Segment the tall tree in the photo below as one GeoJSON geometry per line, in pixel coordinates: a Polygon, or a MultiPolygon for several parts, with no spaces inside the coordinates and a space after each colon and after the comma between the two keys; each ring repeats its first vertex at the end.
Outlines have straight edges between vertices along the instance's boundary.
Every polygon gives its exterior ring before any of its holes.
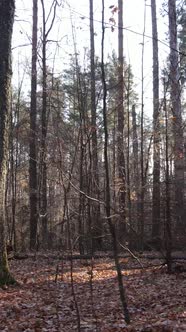
{"type": "MultiPolygon", "coordinates": [[[[93,0],[90,0],[90,50],[91,72],[91,116],[92,148],[92,196],[99,200],[99,183],[98,160],[98,155],[97,138],[97,134],[96,111],[96,102],[95,79],[95,54],[94,31],[94,27],[93,4],[93,0]]],[[[100,209],[100,205],[96,202],[94,205],[92,201],[92,220],[94,224],[93,227],[95,229],[93,233],[93,246],[101,248],[101,238],[100,209]]]]}
{"type": "Polygon", "coordinates": [[[140,210],[141,206],[140,201],[140,190],[139,192],[140,186],[140,178],[139,159],[139,153],[138,134],[137,130],[136,111],[136,107],[134,104],[132,107],[132,139],[133,157],[134,163],[133,167],[134,177],[134,190],[136,198],[136,212],[135,217],[137,226],[137,230],[139,230],[140,226],[140,210]]]}
{"type": "Polygon", "coordinates": [[[11,76],[12,72],[11,67],[11,45],[13,25],[14,20],[15,4],[15,0],[0,0],[0,67],[0,284],[14,283],[14,280],[10,273],[8,265],[6,246],[5,218],[5,204],[6,186],[7,166],[8,158],[9,134],[10,114],[11,92],[11,76]]]}
{"type": "Polygon", "coordinates": [[[159,69],[158,46],[158,33],[157,28],[156,5],[156,0],[151,0],[151,6],[152,28],[152,34],[153,56],[153,138],[154,136],[153,145],[153,195],[152,218],[152,238],[156,238],[160,236],[160,133],[159,110],[159,69]]]}
{"type": "Polygon", "coordinates": [[[171,272],[172,268],[172,260],[171,256],[172,242],[171,222],[170,203],[170,189],[169,168],[169,145],[168,124],[168,115],[166,99],[167,83],[165,77],[163,77],[164,97],[163,103],[164,103],[165,123],[165,174],[166,194],[166,206],[165,211],[166,209],[165,226],[165,241],[166,257],[167,269],[169,273],[171,272]]]}
{"type": "Polygon", "coordinates": [[[45,5],[43,0],[41,0],[42,10],[42,16],[43,22],[42,29],[42,104],[41,127],[41,147],[40,170],[40,175],[41,179],[40,188],[40,209],[39,214],[41,218],[42,241],[42,245],[46,246],[47,242],[48,224],[47,226],[48,221],[47,214],[47,165],[46,156],[47,150],[46,152],[47,123],[47,75],[46,52],[47,37],[46,26],[46,18],[45,5]]]}
{"type": "Polygon", "coordinates": [[[47,146],[46,142],[47,136],[47,125],[48,127],[47,118],[47,60],[47,54],[46,49],[47,51],[48,36],[54,24],[55,19],[56,15],[56,9],[58,4],[57,0],[52,1],[49,11],[49,15],[46,15],[46,7],[44,0],[41,0],[42,14],[42,101],[41,124],[41,147],[40,170],[40,176],[41,180],[40,185],[40,208],[39,215],[41,219],[42,241],[43,246],[46,247],[48,243],[48,228],[47,205],[47,146]],[[47,29],[47,23],[51,16],[51,21],[49,26],[47,29]]]}
{"type": "Polygon", "coordinates": [[[114,255],[115,264],[117,272],[118,283],[121,302],[124,315],[126,323],[129,324],[130,322],[130,317],[127,305],[125,291],[122,278],[121,268],[118,256],[117,240],[117,236],[115,226],[112,220],[111,213],[111,208],[110,203],[111,205],[110,184],[109,168],[108,153],[108,131],[107,108],[107,88],[105,71],[104,56],[105,27],[104,24],[105,18],[105,4],[104,0],[102,0],[102,29],[101,52],[101,74],[103,89],[103,116],[104,138],[104,158],[105,180],[106,184],[105,185],[106,189],[105,202],[106,216],[112,238],[113,251],[114,255]]]}
{"type": "Polygon", "coordinates": [[[125,210],[126,182],[125,166],[124,147],[124,67],[123,44],[123,0],[118,0],[118,107],[117,111],[118,117],[118,124],[117,128],[118,132],[117,142],[118,156],[117,155],[118,161],[118,165],[119,189],[119,201],[120,223],[120,229],[121,239],[126,238],[126,219],[125,210]]]}
{"type": "Polygon", "coordinates": [[[179,77],[179,66],[177,40],[177,31],[176,8],[176,0],[169,0],[168,4],[169,24],[169,33],[170,55],[170,76],[171,100],[173,117],[174,145],[174,156],[175,178],[175,195],[176,207],[175,211],[176,217],[176,227],[179,232],[180,228],[182,232],[185,229],[184,224],[185,224],[184,211],[184,164],[183,141],[183,129],[182,125],[181,102],[181,93],[179,77]]]}
{"type": "Polygon", "coordinates": [[[37,137],[36,132],[36,126],[37,104],[37,36],[38,14],[38,0],[33,0],[33,15],[32,48],[32,65],[31,88],[31,94],[30,117],[30,148],[29,171],[29,176],[30,198],[30,249],[34,249],[36,245],[37,229],[38,209],[38,199],[37,201],[38,195],[37,188],[37,164],[36,145],[36,141],[37,137]]]}
{"type": "Polygon", "coordinates": [[[144,2],[144,24],[142,40],[142,48],[141,69],[141,82],[142,80],[141,89],[141,121],[140,125],[141,135],[141,140],[140,149],[141,155],[140,160],[141,176],[141,180],[140,187],[141,185],[140,192],[140,220],[139,228],[140,240],[140,249],[143,250],[144,234],[144,205],[145,189],[144,158],[144,61],[145,41],[146,21],[146,0],[144,2]]]}

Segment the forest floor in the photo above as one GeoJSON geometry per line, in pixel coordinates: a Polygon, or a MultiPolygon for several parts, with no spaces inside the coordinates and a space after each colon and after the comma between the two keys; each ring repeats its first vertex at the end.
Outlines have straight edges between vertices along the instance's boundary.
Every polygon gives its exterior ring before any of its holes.
{"type": "Polygon", "coordinates": [[[62,260],[57,253],[52,255],[46,254],[22,260],[10,260],[10,267],[19,284],[16,286],[5,287],[0,290],[0,331],[15,332],[27,331],[44,332],[69,332],[73,331],[92,332],[147,331],[145,332],[163,331],[182,332],[186,331],[186,272],[168,275],[165,266],[161,267],[161,262],[158,258],[151,260],[144,258],[140,258],[143,269],[135,259],[121,258],[121,262],[123,277],[131,320],[131,325],[126,325],[122,313],[119,296],[116,272],[113,259],[107,257],[93,260],[62,260]],[[80,326],[78,330],[78,315],[80,326]]]}

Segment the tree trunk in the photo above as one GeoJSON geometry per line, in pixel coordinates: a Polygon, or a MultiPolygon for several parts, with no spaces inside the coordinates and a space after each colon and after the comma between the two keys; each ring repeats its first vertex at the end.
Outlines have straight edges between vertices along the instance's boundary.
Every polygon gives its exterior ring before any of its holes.
{"type": "Polygon", "coordinates": [[[118,108],[117,112],[118,116],[118,128],[117,126],[118,134],[117,141],[118,157],[117,155],[118,162],[118,166],[119,188],[119,210],[120,216],[119,231],[121,240],[126,239],[126,213],[125,209],[126,187],[126,179],[124,149],[124,77],[123,73],[124,69],[123,46],[123,0],[118,0],[118,23],[119,27],[118,28],[118,108]]]}
{"type": "Polygon", "coordinates": [[[141,82],[142,80],[141,89],[141,121],[140,125],[141,135],[141,140],[140,149],[141,154],[140,163],[141,173],[140,194],[140,219],[139,230],[138,230],[140,237],[139,249],[143,251],[144,241],[144,208],[145,188],[145,184],[144,155],[144,60],[145,42],[146,22],[146,1],[144,1],[144,24],[142,40],[142,47],[141,68],[141,82]]]}
{"type": "MultiPolygon", "coordinates": [[[[91,111],[91,115],[92,137],[92,196],[99,200],[99,184],[98,161],[98,157],[97,138],[97,134],[96,111],[96,104],[95,81],[95,54],[94,37],[93,2],[93,0],[90,0],[90,36],[91,58],[91,111]]],[[[92,210],[93,234],[93,249],[101,249],[101,240],[102,228],[100,218],[100,204],[92,202],[92,210]]]]}
{"type": "Polygon", "coordinates": [[[118,283],[120,296],[122,307],[126,323],[129,324],[130,322],[130,317],[127,305],[124,286],[123,283],[121,269],[118,256],[117,240],[117,236],[115,226],[112,221],[110,203],[111,199],[110,194],[110,179],[109,174],[108,151],[108,136],[107,113],[107,90],[105,74],[104,55],[104,40],[105,36],[104,17],[105,6],[104,5],[104,0],[102,0],[102,32],[101,55],[101,72],[102,76],[103,94],[103,106],[104,140],[104,161],[106,189],[106,199],[105,203],[106,207],[106,215],[110,231],[112,238],[113,251],[114,255],[115,264],[117,272],[118,283]]]}
{"type": "Polygon", "coordinates": [[[34,249],[36,247],[37,233],[38,208],[37,204],[38,204],[37,200],[38,196],[37,189],[38,189],[37,184],[37,166],[36,143],[37,138],[36,131],[36,126],[37,104],[37,32],[38,10],[38,0],[33,0],[33,20],[32,43],[32,65],[31,88],[31,95],[30,118],[30,149],[29,172],[29,176],[30,198],[30,249],[34,249]]]}
{"type": "Polygon", "coordinates": [[[42,246],[45,247],[48,245],[48,229],[47,206],[47,163],[46,159],[47,149],[46,145],[47,129],[47,77],[46,54],[46,49],[47,39],[46,26],[45,7],[44,2],[45,1],[41,0],[42,6],[43,24],[42,29],[43,27],[42,40],[42,104],[41,127],[41,162],[40,169],[41,175],[40,173],[41,178],[40,195],[40,212],[41,224],[42,242],[42,246]]]}
{"type": "Polygon", "coordinates": [[[151,0],[151,5],[152,27],[152,38],[153,50],[153,138],[154,136],[153,145],[153,191],[152,222],[152,238],[159,238],[160,234],[160,134],[159,111],[159,70],[158,47],[158,34],[157,29],[156,6],[156,0],[151,0]]]}
{"type": "Polygon", "coordinates": [[[12,197],[11,201],[12,213],[12,222],[10,236],[10,244],[14,249],[14,251],[17,251],[17,246],[16,225],[16,218],[17,196],[17,174],[18,164],[19,142],[19,131],[17,130],[14,137],[14,125],[19,123],[20,105],[20,101],[22,84],[21,82],[20,88],[19,86],[15,110],[14,112],[12,111],[10,115],[11,121],[10,144],[10,148],[9,146],[10,152],[10,163],[11,185],[11,193],[12,197]],[[14,140],[15,138],[15,143],[14,145],[14,140]]]}
{"type": "Polygon", "coordinates": [[[130,75],[131,77],[130,65],[128,68],[128,76],[127,95],[127,163],[126,167],[127,171],[127,188],[128,206],[128,220],[130,229],[129,236],[129,245],[131,248],[132,244],[132,226],[133,228],[132,221],[132,211],[131,192],[131,181],[130,162],[130,75]]]}
{"type": "MultiPolygon", "coordinates": [[[[140,201],[140,194],[139,190],[140,186],[140,181],[139,162],[139,156],[138,137],[137,129],[136,114],[136,109],[134,104],[132,107],[132,127],[133,137],[132,136],[133,143],[132,145],[133,147],[134,168],[134,188],[136,199],[136,215],[135,213],[136,219],[136,226],[137,224],[136,230],[139,230],[140,226],[140,210],[141,206],[140,201]]],[[[136,244],[133,245],[136,247],[136,244]]]]}
{"type": "Polygon", "coordinates": [[[174,143],[174,156],[175,178],[175,193],[176,207],[175,211],[176,217],[176,228],[179,234],[184,231],[185,233],[184,202],[184,164],[183,141],[183,132],[181,110],[181,92],[179,78],[179,66],[177,46],[177,33],[176,10],[176,0],[169,0],[168,4],[169,16],[169,32],[170,54],[170,78],[171,96],[171,100],[173,116],[174,143]]]}
{"type": "Polygon", "coordinates": [[[47,196],[47,143],[46,145],[48,124],[49,112],[47,112],[47,101],[48,97],[47,88],[47,64],[46,51],[48,39],[48,36],[55,22],[56,13],[56,9],[58,5],[58,1],[56,0],[52,1],[48,14],[46,16],[45,0],[40,0],[42,9],[42,101],[41,124],[41,146],[40,169],[40,175],[39,173],[40,179],[39,194],[40,198],[39,203],[39,216],[41,221],[41,225],[42,245],[45,249],[48,245],[48,213],[47,209],[48,205],[47,196]],[[50,24],[47,30],[47,23],[50,19],[50,24]]]}
{"type": "Polygon", "coordinates": [[[170,202],[170,185],[169,164],[169,145],[168,124],[168,115],[166,101],[166,91],[167,89],[165,79],[163,80],[164,88],[164,102],[165,122],[165,150],[166,148],[165,154],[166,158],[165,162],[166,168],[165,167],[166,197],[166,206],[165,227],[165,242],[166,256],[166,260],[168,271],[168,273],[171,273],[172,267],[172,259],[171,255],[172,243],[172,236],[171,223],[170,202]]]}
{"type": "Polygon", "coordinates": [[[84,194],[83,196],[82,192],[84,189],[84,169],[83,164],[84,166],[84,160],[85,148],[83,142],[83,133],[82,114],[80,110],[80,126],[81,130],[80,135],[80,160],[79,179],[79,190],[80,188],[79,197],[79,202],[78,219],[78,223],[79,249],[80,254],[84,254],[84,227],[83,222],[84,224],[83,215],[85,203],[84,200],[85,202],[84,194]]]}
{"type": "Polygon", "coordinates": [[[10,114],[11,92],[11,77],[12,73],[11,68],[11,44],[13,24],[14,21],[15,3],[13,0],[0,0],[0,67],[0,285],[9,284],[15,282],[14,278],[10,275],[8,264],[6,246],[6,238],[5,215],[5,206],[6,184],[7,168],[8,156],[9,136],[10,114]]]}

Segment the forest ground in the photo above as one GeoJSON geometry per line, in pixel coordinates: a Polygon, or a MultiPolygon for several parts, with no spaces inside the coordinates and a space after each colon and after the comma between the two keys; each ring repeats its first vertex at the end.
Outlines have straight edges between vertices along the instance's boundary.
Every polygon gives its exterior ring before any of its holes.
{"type": "Polygon", "coordinates": [[[117,283],[116,272],[113,259],[107,257],[98,259],[93,261],[76,259],[70,261],[59,258],[59,253],[45,253],[22,260],[10,260],[10,267],[19,284],[15,286],[0,288],[0,331],[15,332],[27,331],[44,332],[69,332],[73,331],[92,332],[147,331],[145,332],[163,331],[182,332],[186,331],[186,272],[169,275],[166,272],[166,267],[161,265],[160,259],[139,258],[144,268],[142,269],[138,261],[132,258],[121,258],[121,263],[124,283],[126,290],[129,311],[131,316],[131,324],[127,326],[124,321],[121,309],[117,283]],[[79,311],[80,321],[80,330],[77,326],[77,310],[79,311]]]}

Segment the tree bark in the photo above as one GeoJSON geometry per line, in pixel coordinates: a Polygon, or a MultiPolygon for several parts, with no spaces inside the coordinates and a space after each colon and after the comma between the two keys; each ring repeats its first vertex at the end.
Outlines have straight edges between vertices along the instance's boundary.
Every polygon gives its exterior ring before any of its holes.
{"type": "Polygon", "coordinates": [[[46,24],[45,9],[45,5],[43,0],[41,0],[42,7],[43,23],[42,30],[43,28],[42,37],[42,104],[41,127],[41,159],[40,164],[41,162],[40,169],[41,175],[40,198],[40,213],[41,223],[42,243],[42,247],[46,247],[48,243],[48,229],[47,206],[47,163],[46,159],[47,149],[46,145],[47,129],[47,77],[46,54],[46,49],[47,39],[46,24]]]}
{"type": "MultiPolygon", "coordinates": [[[[140,215],[141,211],[140,210],[141,206],[140,201],[140,190],[139,192],[140,186],[140,179],[139,160],[139,154],[138,135],[137,129],[136,114],[136,108],[134,104],[132,107],[132,137],[133,155],[134,161],[133,165],[134,169],[134,187],[136,198],[136,215],[135,213],[136,219],[136,226],[137,224],[136,230],[139,230],[140,228],[140,215]]],[[[134,246],[136,247],[136,245],[134,242],[134,246]]]]}
{"type": "Polygon", "coordinates": [[[179,68],[177,40],[177,32],[176,9],[176,0],[169,0],[168,4],[169,18],[169,32],[170,54],[170,78],[171,96],[171,100],[173,116],[174,145],[174,156],[175,178],[175,195],[176,207],[175,211],[176,217],[176,228],[179,233],[185,231],[184,204],[184,162],[183,139],[183,129],[182,125],[181,104],[181,93],[179,77],[179,68]]]}
{"type": "Polygon", "coordinates": [[[0,285],[8,284],[16,282],[10,273],[7,259],[6,240],[5,212],[5,210],[6,181],[8,156],[10,115],[11,91],[11,78],[12,74],[11,65],[11,45],[13,25],[14,20],[15,4],[14,0],[0,0],[0,68],[0,285]]]}
{"type": "Polygon", "coordinates": [[[110,231],[112,238],[113,251],[116,269],[117,271],[118,284],[119,288],[120,298],[125,319],[126,323],[129,324],[130,322],[130,317],[127,305],[124,285],[123,284],[121,269],[119,261],[117,243],[117,236],[115,226],[112,221],[110,203],[111,203],[110,190],[109,164],[108,161],[108,136],[107,113],[107,90],[105,74],[104,55],[104,46],[105,34],[104,19],[104,15],[105,9],[104,0],[102,0],[102,31],[101,54],[101,70],[103,90],[103,115],[104,137],[104,166],[105,170],[106,202],[105,201],[106,209],[106,215],[110,231]]]}
{"type": "Polygon", "coordinates": [[[140,153],[141,151],[140,164],[141,171],[140,196],[140,219],[139,230],[138,230],[140,237],[139,249],[143,251],[144,241],[144,207],[145,189],[144,158],[144,61],[145,41],[146,21],[146,0],[144,3],[144,26],[142,40],[142,48],[141,69],[141,78],[142,82],[141,87],[141,121],[140,125],[141,135],[140,153]]]}
{"type": "Polygon", "coordinates": [[[127,163],[126,167],[127,173],[127,195],[128,201],[127,199],[128,205],[128,220],[130,229],[129,233],[129,245],[131,248],[132,244],[132,226],[133,228],[132,221],[132,210],[131,191],[131,181],[130,162],[130,79],[131,74],[130,65],[128,68],[128,75],[127,94],[127,163]]]}
{"type": "Polygon", "coordinates": [[[166,206],[165,227],[165,239],[166,259],[168,273],[171,273],[172,269],[172,251],[171,253],[172,247],[172,234],[171,223],[170,202],[170,185],[169,164],[169,145],[168,124],[168,114],[166,100],[166,91],[167,89],[165,79],[163,80],[164,90],[164,102],[165,122],[165,150],[166,148],[165,155],[165,163],[166,167],[165,172],[166,192],[166,206]]]}
{"type": "MultiPolygon", "coordinates": [[[[91,51],[90,49],[91,63],[91,115],[92,137],[92,196],[99,200],[99,182],[98,161],[98,155],[97,138],[97,134],[96,111],[96,102],[95,79],[95,54],[94,35],[94,31],[93,0],[90,0],[90,45],[91,51]]],[[[93,235],[93,249],[101,249],[101,240],[102,228],[100,218],[100,205],[92,202],[92,209],[93,235]]]]}
{"type": "Polygon", "coordinates": [[[153,145],[153,191],[152,222],[152,238],[158,238],[160,235],[160,134],[159,111],[159,69],[158,46],[158,34],[157,29],[156,6],[156,0],[151,0],[151,5],[152,27],[152,34],[153,56],[153,138],[154,136],[153,145]]]}
{"type": "Polygon", "coordinates": [[[117,156],[118,166],[119,188],[119,205],[120,221],[119,225],[120,239],[123,240],[126,236],[126,213],[125,209],[126,189],[126,173],[125,168],[124,145],[124,72],[124,68],[123,45],[123,0],[118,0],[118,26],[119,24],[118,31],[118,108],[117,112],[118,116],[118,124],[117,128],[118,132],[117,143],[117,150],[118,155],[117,156]]]}
{"type": "Polygon", "coordinates": [[[47,111],[47,103],[48,99],[47,86],[47,56],[46,51],[48,39],[48,36],[54,24],[56,15],[56,9],[58,5],[58,1],[56,0],[52,1],[49,11],[48,16],[46,15],[45,0],[40,0],[42,9],[42,101],[41,124],[41,146],[40,169],[40,173],[39,175],[41,179],[40,184],[39,193],[40,197],[39,208],[39,216],[41,221],[41,225],[42,245],[45,249],[48,245],[48,211],[47,206],[48,208],[47,181],[47,146],[46,142],[47,138],[48,120],[49,115],[47,111]],[[47,23],[49,20],[51,17],[50,25],[47,30],[47,23]]]}
{"type": "Polygon", "coordinates": [[[37,138],[36,129],[37,101],[37,39],[38,5],[38,0],[33,0],[33,20],[32,43],[32,65],[31,88],[31,94],[30,117],[30,149],[29,172],[30,204],[30,249],[34,249],[36,247],[37,235],[38,208],[37,203],[38,205],[38,194],[37,189],[38,191],[37,180],[37,165],[36,142],[37,138]]]}

